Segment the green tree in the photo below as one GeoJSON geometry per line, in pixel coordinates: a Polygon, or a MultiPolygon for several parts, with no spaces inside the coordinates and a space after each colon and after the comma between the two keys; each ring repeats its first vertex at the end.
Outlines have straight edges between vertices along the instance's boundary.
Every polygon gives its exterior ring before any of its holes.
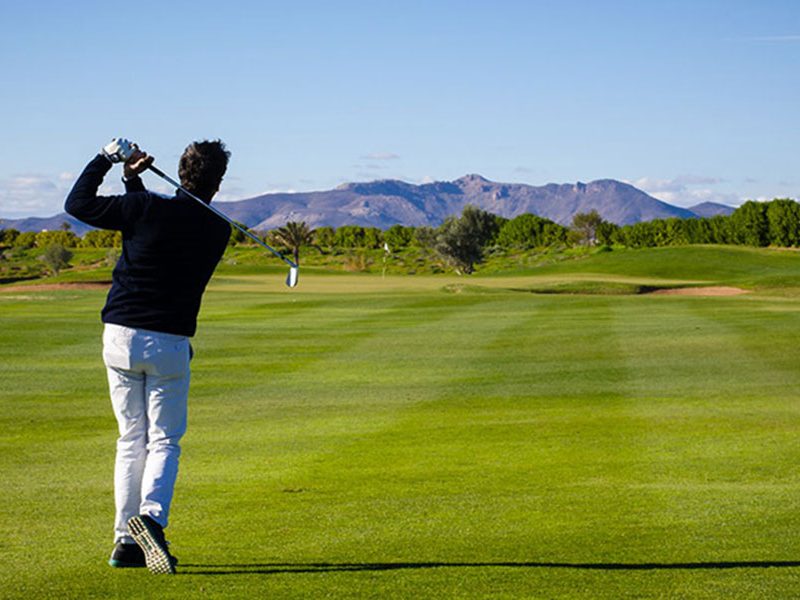
{"type": "Polygon", "coordinates": [[[364,230],[364,248],[378,248],[382,247],[384,239],[383,231],[376,227],[366,227],[364,230]]]}
{"type": "Polygon", "coordinates": [[[766,209],[766,215],[768,223],[769,240],[770,244],[783,247],[797,246],[800,245],[800,204],[790,199],[775,199],[768,203],[766,209]]]}
{"type": "Polygon", "coordinates": [[[428,226],[420,226],[415,229],[412,241],[412,245],[419,248],[430,249],[435,249],[436,241],[437,232],[435,228],[428,226]]]}
{"type": "Polygon", "coordinates": [[[619,226],[613,223],[604,220],[597,226],[596,235],[597,243],[607,246],[613,245],[616,232],[619,230],[619,226]]]}
{"type": "Polygon", "coordinates": [[[22,232],[15,238],[14,243],[14,248],[22,248],[26,249],[31,248],[36,244],[36,233],[28,231],[29,232],[22,232]]]}
{"type": "Polygon", "coordinates": [[[505,222],[500,229],[497,238],[497,244],[506,248],[529,248],[550,246],[559,243],[563,243],[566,239],[567,229],[549,220],[532,214],[526,213],[505,222]]]}
{"type": "Polygon", "coordinates": [[[312,245],[314,242],[314,230],[309,228],[305,222],[288,222],[285,226],[277,229],[270,232],[269,237],[275,242],[290,250],[294,258],[295,264],[299,264],[299,257],[301,246],[312,245]]]}
{"type": "Polygon", "coordinates": [[[335,237],[335,228],[328,226],[324,226],[315,229],[315,243],[318,247],[333,248],[335,237]]]}
{"type": "Polygon", "coordinates": [[[46,247],[43,255],[37,258],[46,265],[51,271],[53,275],[58,275],[61,270],[69,266],[69,262],[74,255],[62,245],[58,243],[53,243],[46,247]]]}
{"type": "MultiPolygon", "coordinates": [[[[231,226],[231,234],[229,238],[228,245],[233,246],[249,241],[249,238],[238,228],[232,225],[231,226]]],[[[237,221],[235,221],[238,225],[246,230],[248,229],[246,225],[237,221]]]]}
{"type": "Polygon", "coordinates": [[[20,233],[17,229],[11,228],[0,230],[0,245],[7,246],[13,246],[15,241],[17,237],[20,233]]]}
{"type": "Polygon", "coordinates": [[[710,228],[708,219],[704,218],[693,218],[691,219],[686,219],[684,225],[684,234],[688,244],[705,244],[710,243],[710,228]]]}
{"type": "Polygon", "coordinates": [[[392,250],[399,248],[404,248],[410,245],[414,239],[415,227],[408,227],[397,224],[387,229],[384,233],[384,240],[392,250]]]}
{"type": "Polygon", "coordinates": [[[654,228],[651,222],[640,222],[620,228],[614,238],[615,242],[631,248],[654,247],[656,243],[654,232],[654,228]]]}
{"type": "Polygon", "coordinates": [[[364,237],[364,227],[353,225],[345,225],[336,229],[334,239],[334,246],[338,248],[350,248],[363,247],[364,237]]]}
{"type": "Polygon", "coordinates": [[[587,213],[576,213],[572,218],[571,228],[574,233],[575,238],[578,243],[589,246],[597,244],[597,231],[604,220],[595,209],[587,213]]]}
{"type": "Polygon", "coordinates": [[[486,245],[498,245],[498,240],[499,234],[502,229],[510,219],[491,213],[494,223],[492,229],[492,233],[491,238],[487,240],[486,245]]]}
{"type": "Polygon", "coordinates": [[[734,243],[730,216],[717,215],[706,220],[709,227],[709,237],[708,242],[711,243],[725,244],[734,243]]]}
{"type": "Polygon", "coordinates": [[[99,229],[97,230],[91,230],[86,233],[81,240],[80,244],[82,247],[99,248],[117,248],[121,246],[121,232],[117,231],[99,229]]]}
{"type": "Polygon", "coordinates": [[[464,209],[460,218],[448,217],[437,232],[435,249],[442,259],[456,270],[460,274],[471,274],[474,270],[474,265],[482,259],[484,246],[498,234],[498,224],[493,214],[468,204],[464,209]]]}
{"type": "Polygon", "coordinates": [[[651,221],[654,228],[655,241],[657,246],[684,245],[688,243],[688,238],[686,234],[685,224],[688,220],[676,218],[660,219],[651,221]]]}
{"type": "Polygon", "coordinates": [[[766,207],[763,203],[752,201],[747,201],[734,211],[730,217],[731,231],[734,242],[740,244],[759,247],[769,245],[769,226],[766,213],[766,207]]]}
{"type": "Polygon", "coordinates": [[[70,231],[61,229],[53,231],[42,231],[36,234],[35,246],[42,248],[46,248],[52,245],[58,245],[71,248],[78,247],[80,243],[80,238],[70,231]]]}

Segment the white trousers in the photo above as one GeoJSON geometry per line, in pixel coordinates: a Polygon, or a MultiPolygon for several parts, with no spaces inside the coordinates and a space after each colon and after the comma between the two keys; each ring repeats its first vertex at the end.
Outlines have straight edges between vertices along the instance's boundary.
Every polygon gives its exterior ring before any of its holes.
{"type": "Polygon", "coordinates": [[[107,371],[112,406],[118,423],[119,435],[117,442],[114,480],[116,513],[115,522],[115,543],[134,543],[127,529],[127,519],[138,514],[147,514],[164,527],[168,525],[168,516],[178,469],[181,436],[186,432],[191,350],[188,337],[106,324],[103,335],[103,356],[107,371]]]}

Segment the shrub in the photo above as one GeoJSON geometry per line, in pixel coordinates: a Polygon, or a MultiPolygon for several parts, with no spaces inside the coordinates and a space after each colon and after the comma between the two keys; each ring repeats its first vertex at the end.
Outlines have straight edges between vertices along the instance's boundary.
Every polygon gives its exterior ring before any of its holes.
{"type": "Polygon", "coordinates": [[[21,248],[28,249],[34,247],[36,240],[36,232],[21,232],[15,239],[13,244],[15,248],[21,248]]]}
{"type": "Polygon", "coordinates": [[[73,253],[68,250],[62,245],[57,243],[53,243],[46,247],[44,254],[37,258],[48,267],[54,275],[58,275],[60,270],[69,266],[69,261],[73,258],[73,253]]]}

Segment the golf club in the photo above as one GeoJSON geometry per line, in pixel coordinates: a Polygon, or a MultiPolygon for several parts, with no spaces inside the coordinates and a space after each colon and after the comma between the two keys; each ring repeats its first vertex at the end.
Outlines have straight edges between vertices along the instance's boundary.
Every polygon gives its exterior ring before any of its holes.
{"type": "Polygon", "coordinates": [[[157,175],[184,193],[204,207],[211,211],[247,236],[252,240],[288,264],[290,268],[286,281],[286,285],[291,288],[297,286],[299,266],[268,245],[255,235],[234,221],[210,204],[205,202],[188,191],[173,179],[151,164],[148,168],[157,175]]]}

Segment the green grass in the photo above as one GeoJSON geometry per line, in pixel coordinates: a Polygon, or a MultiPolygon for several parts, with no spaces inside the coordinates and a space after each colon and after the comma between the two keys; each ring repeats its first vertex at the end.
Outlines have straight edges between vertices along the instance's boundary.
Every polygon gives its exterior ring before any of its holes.
{"type": "Polygon", "coordinates": [[[144,571],[118,571],[104,565],[111,548],[113,505],[111,480],[115,432],[100,354],[102,290],[0,291],[0,473],[4,493],[0,512],[0,597],[119,598],[353,597],[730,598],[793,597],[800,583],[800,411],[797,357],[800,299],[792,286],[800,257],[791,253],[690,248],[628,253],[615,251],[539,269],[480,277],[341,275],[304,271],[298,289],[286,290],[278,273],[222,271],[206,295],[196,339],[189,426],[168,536],[181,562],[179,576],[155,578],[144,571]],[[573,293],[582,285],[746,285],[756,291],[730,298],[573,293]],[[533,294],[529,289],[571,284],[573,294],[533,294]]]}
{"type": "Polygon", "coordinates": [[[718,246],[670,247],[641,250],[618,250],[596,253],[582,260],[565,261],[542,266],[536,269],[536,273],[542,275],[553,273],[561,275],[570,274],[591,273],[632,277],[653,277],[665,279],[691,279],[699,282],[722,283],[747,287],[800,287],[800,252],[796,249],[769,249],[716,245],[718,246]]]}

